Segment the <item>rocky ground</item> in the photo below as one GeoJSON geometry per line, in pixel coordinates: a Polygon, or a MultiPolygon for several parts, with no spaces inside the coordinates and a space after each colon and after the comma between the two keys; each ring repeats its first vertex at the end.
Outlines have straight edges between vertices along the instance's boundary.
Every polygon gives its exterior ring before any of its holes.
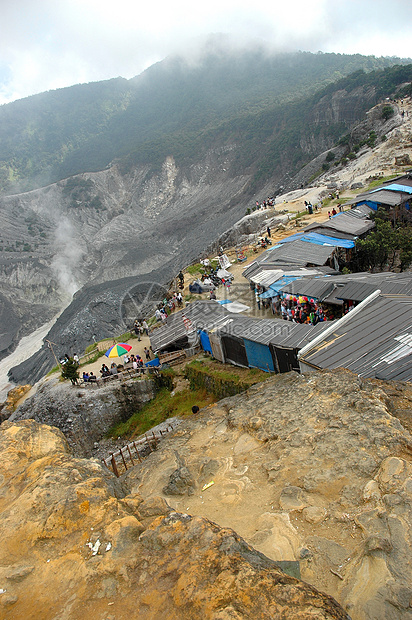
{"type": "Polygon", "coordinates": [[[124,407],[145,395],[112,385],[110,389],[84,390],[49,381],[10,420],[0,425],[0,448],[3,458],[0,486],[0,618],[48,618],[125,618],[139,610],[139,618],[160,618],[346,618],[328,598],[314,593],[309,586],[334,597],[353,620],[408,620],[412,613],[411,525],[412,517],[412,423],[412,387],[408,384],[363,380],[343,369],[334,372],[276,375],[238,396],[223,400],[182,421],[142,463],[130,469],[118,479],[96,459],[73,458],[61,432],[24,417],[60,426],[76,454],[98,454],[93,443],[124,407]],[[308,586],[289,580],[298,575],[308,586]],[[278,573],[278,565],[288,572],[278,573]]]}
{"type": "Polygon", "coordinates": [[[122,481],[131,492],[161,496],[177,511],[201,516],[233,529],[255,548],[274,560],[299,561],[302,579],[335,597],[355,620],[410,619],[412,612],[411,527],[412,511],[412,437],[392,414],[394,393],[404,404],[403,415],[410,418],[412,395],[410,387],[392,385],[389,394],[373,382],[360,380],[348,371],[333,372],[279,375],[239,396],[221,401],[180,425],[179,429],[142,463],[126,473],[122,481]]]}
{"type": "Polygon", "coordinates": [[[226,620],[245,618],[281,618],[343,620],[349,617],[332,598],[280,570],[271,560],[252,548],[231,529],[223,528],[204,518],[173,511],[162,498],[131,492],[95,460],[75,459],[70,455],[63,435],[56,429],[28,420],[15,424],[5,421],[0,428],[0,449],[3,459],[0,510],[0,617],[6,620],[62,618],[116,620],[138,617],[143,619],[226,620]]]}

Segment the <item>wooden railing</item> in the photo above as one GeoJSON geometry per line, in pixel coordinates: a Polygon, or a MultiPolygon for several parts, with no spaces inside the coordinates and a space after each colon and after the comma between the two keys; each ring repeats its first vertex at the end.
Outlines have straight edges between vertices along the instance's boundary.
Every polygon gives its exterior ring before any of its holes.
{"type": "Polygon", "coordinates": [[[160,439],[176,428],[179,422],[175,423],[169,423],[165,426],[154,430],[140,437],[134,441],[125,445],[117,451],[110,453],[110,456],[102,460],[103,464],[109,469],[118,477],[123,473],[138,463],[141,463],[143,459],[156,449],[160,439]]]}

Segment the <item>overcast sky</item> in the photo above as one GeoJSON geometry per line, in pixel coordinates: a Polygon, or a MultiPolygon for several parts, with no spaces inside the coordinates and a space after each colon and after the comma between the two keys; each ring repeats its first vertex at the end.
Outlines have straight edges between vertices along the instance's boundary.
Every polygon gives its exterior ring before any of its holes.
{"type": "Polygon", "coordinates": [[[203,2],[188,0],[120,0],[114,1],[100,0],[0,0],[0,104],[36,93],[84,82],[96,81],[121,76],[127,78],[133,77],[155,62],[174,52],[192,49],[195,42],[211,33],[226,33],[231,35],[239,45],[247,44],[252,39],[262,39],[274,50],[353,53],[405,57],[411,57],[412,0],[227,0],[210,0],[203,2]]]}

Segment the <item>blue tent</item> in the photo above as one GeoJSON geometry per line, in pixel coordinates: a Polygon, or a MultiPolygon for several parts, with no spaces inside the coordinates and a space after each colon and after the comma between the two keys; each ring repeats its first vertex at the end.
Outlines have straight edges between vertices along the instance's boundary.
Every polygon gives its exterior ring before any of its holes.
{"type": "Polygon", "coordinates": [[[276,296],[276,293],[273,291],[269,289],[269,290],[259,295],[259,298],[262,299],[267,299],[276,296]]]}
{"type": "Polygon", "coordinates": [[[337,238],[329,236],[324,234],[313,232],[308,231],[295,234],[279,241],[280,244],[291,242],[298,240],[300,240],[320,245],[329,245],[335,247],[352,248],[355,246],[355,242],[352,240],[337,238]]]}
{"type": "Polygon", "coordinates": [[[270,284],[269,290],[272,291],[272,296],[274,296],[278,294],[278,292],[282,290],[282,288],[291,282],[296,280],[299,279],[299,276],[284,276],[271,285],[270,284]]]}
{"type": "Polygon", "coordinates": [[[145,363],[145,366],[148,367],[155,367],[160,366],[160,362],[159,358],[154,358],[154,359],[150,361],[145,363]]]}

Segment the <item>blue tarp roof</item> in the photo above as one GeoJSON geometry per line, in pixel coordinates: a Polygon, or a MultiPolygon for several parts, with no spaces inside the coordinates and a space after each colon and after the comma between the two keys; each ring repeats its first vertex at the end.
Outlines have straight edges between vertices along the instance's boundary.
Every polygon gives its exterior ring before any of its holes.
{"type": "Polygon", "coordinates": [[[303,238],[303,240],[308,241],[322,245],[328,244],[336,247],[351,248],[355,247],[355,243],[353,240],[343,239],[333,237],[318,233],[313,232],[306,234],[303,238]]]}
{"type": "Polygon", "coordinates": [[[276,296],[281,289],[285,286],[291,282],[301,278],[298,276],[284,276],[268,287],[270,288],[265,292],[259,295],[260,299],[265,299],[276,296]]]}
{"type": "Polygon", "coordinates": [[[259,295],[260,300],[261,299],[266,299],[275,296],[275,292],[269,289],[269,290],[259,295]]]}
{"type": "Polygon", "coordinates": [[[291,282],[295,280],[300,279],[296,276],[285,276],[276,281],[274,284],[270,285],[269,290],[273,291],[274,294],[276,294],[285,286],[291,282]]]}
{"type": "Polygon", "coordinates": [[[337,238],[322,234],[313,232],[302,232],[283,239],[279,242],[280,244],[294,241],[300,239],[300,240],[321,245],[329,245],[335,247],[352,248],[355,246],[355,242],[351,240],[337,238]]]}
{"type": "Polygon", "coordinates": [[[370,193],[383,190],[388,190],[400,192],[404,192],[410,194],[412,194],[412,187],[410,186],[406,186],[394,183],[389,185],[383,186],[371,191],[370,193]]]}

